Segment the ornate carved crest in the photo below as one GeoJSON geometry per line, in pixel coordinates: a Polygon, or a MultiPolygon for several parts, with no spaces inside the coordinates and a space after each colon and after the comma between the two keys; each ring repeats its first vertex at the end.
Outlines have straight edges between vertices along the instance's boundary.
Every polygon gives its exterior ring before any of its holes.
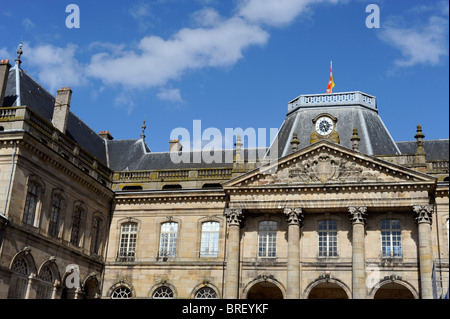
{"type": "Polygon", "coordinates": [[[342,182],[340,183],[349,182],[376,181],[382,180],[387,181],[394,179],[390,176],[377,170],[370,169],[352,160],[346,159],[323,151],[307,159],[300,161],[281,171],[276,174],[267,176],[264,184],[281,183],[279,182],[292,183],[300,183],[304,182],[309,183],[314,182],[319,183],[342,182]]]}

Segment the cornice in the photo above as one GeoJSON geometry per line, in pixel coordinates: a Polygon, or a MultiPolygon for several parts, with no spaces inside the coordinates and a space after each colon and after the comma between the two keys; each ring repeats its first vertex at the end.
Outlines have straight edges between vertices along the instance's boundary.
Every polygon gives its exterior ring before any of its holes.
{"type": "Polygon", "coordinates": [[[419,184],[416,182],[407,182],[403,183],[388,183],[384,184],[380,183],[360,184],[301,184],[284,184],[261,186],[254,186],[248,187],[244,186],[228,187],[224,189],[224,190],[227,195],[238,194],[284,194],[292,193],[296,194],[309,193],[343,193],[366,192],[387,192],[410,191],[433,191],[435,188],[435,182],[423,182],[419,184]]]}
{"type": "Polygon", "coordinates": [[[86,173],[73,163],[65,159],[54,151],[50,152],[46,152],[27,140],[25,131],[21,135],[1,141],[3,145],[13,145],[15,141],[19,149],[17,156],[25,158],[20,151],[20,146],[37,156],[44,162],[48,163],[58,170],[62,172],[83,186],[99,195],[104,199],[111,200],[114,195],[114,192],[106,186],[102,184],[94,178],[86,173]],[[95,184],[101,185],[102,188],[95,186],[95,184]],[[58,157],[49,155],[53,153],[58,157]],[[84,174],[90,181],[83,177],[84,174]]]}
{"type": "Polygon", "coordinates": [[[136,204],[159,203],[164,203],[175,202],[179,203],[196,202],[223,202],[227,200],[227,195],[222,191],[212,191],[190,190],[192,191],[172,192],[159,191],[155,192],[150,191],[146,192],[130,193],[116,193],[115,203],[120,204],[136,204]]]}

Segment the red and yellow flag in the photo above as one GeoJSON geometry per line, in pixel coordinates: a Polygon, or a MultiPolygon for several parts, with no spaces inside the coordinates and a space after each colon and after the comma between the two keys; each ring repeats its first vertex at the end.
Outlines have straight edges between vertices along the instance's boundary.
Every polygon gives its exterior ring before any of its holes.
{"type": "Polygon", "coordinates": [[[330,62],[330,78],[327,89],[326,93],[328,94],[333,92],[332,91],[332,90],[335,85],[333,80],[332,67],[332,62],[330,62]]]}

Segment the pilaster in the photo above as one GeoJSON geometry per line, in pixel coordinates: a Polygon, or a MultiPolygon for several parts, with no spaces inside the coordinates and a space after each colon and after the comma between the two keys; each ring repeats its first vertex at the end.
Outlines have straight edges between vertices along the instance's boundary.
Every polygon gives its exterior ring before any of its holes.
{"type": "Polygon", "coordinates": [[[367,215],[367,207],[348,207],[348,210],[352,224],[352,289],[353,299],[367,299],[367,292],[365,270],[365,226],[367,215]]]}
{"type": "Polygon", "coordinates": [[[304,219],[304,216],[301,208],[285,208],[284,213],[286,216],[288,224],[288,248],[287,271],[287,299],[300,299],[300,228],[304,219]]]}
{"type": "Polygon", "coordinates": [[[433,207],[429,205],[418,205],[412,207],[415,214],[415,218],[418,228],[419,245],[418,249],[419,257],[420,289],[421,299],[432,299],[433,297],[432,275],[433,263],[432,245],[431,236],[431,229],[432,221],[433,207]]]}
{"type": "Polygon", "coordinates": [[[226,269],[225,273],[224,294],[224,299],[238,299],[239,277],[239,266],[240,244],[240,225],[243,216],[242,209],[233,209],[227,208],[225,211],[225,215],[227,220],[228,228],[227,250],[226,269]]]}

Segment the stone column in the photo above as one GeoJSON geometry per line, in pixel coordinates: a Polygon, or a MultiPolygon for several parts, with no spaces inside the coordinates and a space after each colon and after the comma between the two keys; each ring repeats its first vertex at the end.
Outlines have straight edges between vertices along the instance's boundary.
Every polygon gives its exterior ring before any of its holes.
{"type": "Polygon", "coordinates": [[[238,299],[239,277],[239,266],[240,244],[240,223],[242,219],[242,209],[228,209],[228,207],[225,211],[225,215],[227,219],[228,227],[227,253],[224,289],[224,299],[238,299]]]}
{"type": "Polygon", "coordinates": [[[418,235],[419,245],[418,249],[419,257],[420,285],[420,293],[422,299],[432,299],[433,297],[432,275],[433,263],[433,259],[431,235],[431,231],[433,207],[428,205],[412,206],[415,213],[415,219],[418,226],[418,235]]]}
{"type": "Polygon", "coordinates": [[[60,281],[56,280],[55,280],[52,287],[52,292],[51,299],[59,299],[57,295],[58,290],[60,285],[60,281]]]}
{"type": "Polygon", "coordinates": [[[23,299],[35,299],[36,295],[36,290],[35,292],[34,286],[36,279],[36,275],[35,273],[31,273],[28,278],[28,282],[25,294],[25,298],[23,299]]]}
{"type": "Polygon", "coordinates": [[[367,299],[367,293],[365,269],[365,225],[367,214],[367,207],[348,207],[348,210],[352,224],[352,289],[353,299],[367,299]]]}
{"type": "Polygon", "coordinates": [[[300,229],[302,222],[304,218],[301,208],[284,208],[284,214],[286,215],[288,224],[288,247],[287,270],[287,299],[300,299],[300,249],[299,245],[300,241],[300,229]]]}

